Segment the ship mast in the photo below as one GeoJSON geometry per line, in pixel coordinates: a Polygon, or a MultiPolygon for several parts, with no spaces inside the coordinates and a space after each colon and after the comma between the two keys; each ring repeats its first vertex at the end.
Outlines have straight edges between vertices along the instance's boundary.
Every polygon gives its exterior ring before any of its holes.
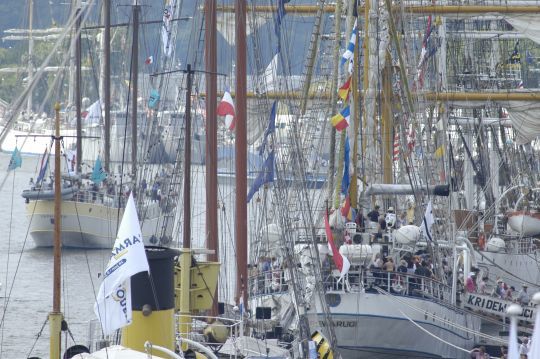
{"type": "MultiPolygon", "coordinates": [[[[209,255],[209,260],[215,262],[219,260],[218,216],[218,206],[217,189],[218,185],[217,174],[217,108],[216,104],[217,92],[217,45],[216,34],[217,30],[216,15],[216,0],[205,0],[205,55],[206,89],[207,99],[205,104],[207,117],[206,125],[207,129],[206,136],[206,191],[207,195],[206,206],[206,234],[208,243],[208,247],[213,253],[209,255]]],[[[213,295],[212,315],[218,316],[218,288],[213,295]]]]}
{"type": "Polygon", "coordinates": [[[246,169],[247,153],[247,139],[246,126],[247,104],[246,53],[246,17],[247,11],[246,0],[235,0],[236,52],[236,110],[235,126],[236,131],[235,138],[235,156],[236,190],[235,223],[237,274],[237,286],[236,293],[238,298],[243,297],[243,302],[247,303],[246,291],[247,277],[247,264],[248,260],[247,251],[247,173],[246,169]]]}
{"type": "Polygon", "coordinates": [[[82,121],[81,114],[82,110],[81,97],[81,84],[82,80],[81,69],[81,12],[80,1],[76,1],[76,9],[75,16],[76,14],[75,33],[75,90],[76,120],[76,134],[77,138],[76,145],[76,154],[77,172],[82,173],[82,121]]]}
{"type": "MultiPolygon", "coordinates": [[[[191,64],[187,64],[187,68],[185,72],[187,76],[187,83],[185,113],[184,166],[184,187],[183,191],[184,203],[184,211],[183,248],[179,260],[181,269],[180,273],[182,286],[180,293],[180,314],[179,325],[181,333],[189,333],[191,325],[190,309],[191,307],[190,296],[191,294],[186,283],[190,283],[191,253],[191,190],[190,186],[191,176],[191,97],[192,77],[194,72],[191,68],[191,64]]],[[[184,343],[181,350],[187,349],[184,343]]]]}
{"type": "Polygon", "coordinates": [[[103,45],[103,78],[104,86],[102,95],[104,99],[104,168],[106,172],[110,172],[110,128],[111,124],[110,117],[110,75],[111,71],[110,66],[110,34],[110,0],[103,0],[103,14],[104,22],[103,45]]]}
{"type": "MultiPolygon", "coordinates": [[[[34,69],[33,68],[33,52],[34,42],[32,34],[33,28],[33,14],[34,2],[33,0],[29,0],[29,21],[28,44],[28,61],[27,65],[28,69],[27,83],[30,85],[32,82],[34,69]]],[[[27,102],[27,114],[28,118],[31,116],[33,103],[33,98],[32,91],[29,91],[27,102]]]]}
{"type": "Polygon", "coordinates": [[[60,103],[55,103],[55,134],[54,138],[55,146],[55,159],[54,182],[54,230],[53,273],[53,308],[49,315],[50,341],[50,358],[60,358],[61,344],[61,326],[63,318],[61,311],[61,238],[60,234],[61,224],[61,191],[60,140],[60,103]]]}
{"type": "Polygon", "coordinates": [[[132,63],[131,70],[131,84],[132,88],[131,101],[131,146],[132,175],[134,187],[136,183],[137,167],[137,115],[138,105],[137,101],[138,83],[138,41],[139,21],[140,5],[138,5],[138,0],[134,0],[134,4],[132,8],[133,23],[132,44],[132,48],[131,59],[132,63]]]}

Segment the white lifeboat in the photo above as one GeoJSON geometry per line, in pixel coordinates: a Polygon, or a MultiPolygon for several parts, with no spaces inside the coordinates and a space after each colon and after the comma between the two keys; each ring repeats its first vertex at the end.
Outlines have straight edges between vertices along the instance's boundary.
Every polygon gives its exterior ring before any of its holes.
{"type": "Polygon", "coordinates": [[[486,245],[486,251],[491,252],[504,252],[504,251],[506,247],[505,241],[501,238],[497,237],[493,237],[488,240],[488,241],[486,245]]]}
{"type": "Polygon", "coordinates": [[[534,236],[540,234],[540,213],[536,212],[524,211],[515,211],[507,213],[508,220],[508,224],[511,229],[523,236],[534,236]]]}
{"type": "Polygon", "coordinates": [[[358,244],[350,244],[348,245],[347,244],[340,246],[339,253],[348,258],[351,264],[362,264],[367,261],[371,260],[373,253],[372,247],[370,245],[358,244]]]}

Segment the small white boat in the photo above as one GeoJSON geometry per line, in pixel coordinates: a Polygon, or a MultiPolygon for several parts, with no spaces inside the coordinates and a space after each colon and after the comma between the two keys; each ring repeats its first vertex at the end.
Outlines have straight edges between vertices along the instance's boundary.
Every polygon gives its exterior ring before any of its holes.
{"type": "MultiPolygon", "coordinates": [[[[40,199],[45,200],[50,200],[54,199],[55,192],[53,188],[45,189],[39,189],[36,188],[28,190],[24,190],[21,195],[24,198],[28,200],[36,200],[40,199]]],[[[71,186],[67,187],[63,187],[61,190],[61,199],[66,200],[71,199],[77,191],[77,189],[71,186]]]]}

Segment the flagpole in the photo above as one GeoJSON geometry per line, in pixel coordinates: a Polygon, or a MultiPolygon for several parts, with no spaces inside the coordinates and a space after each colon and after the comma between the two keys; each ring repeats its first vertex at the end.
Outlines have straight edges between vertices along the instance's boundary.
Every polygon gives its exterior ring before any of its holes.
{"type": "Polygon", "coordinates": [[[61,239],[60,235],[61,221],[61,195],[60,152],[60,105],[57,101],[55,105],[55,134],[54,138],[55,144],[55,159],[54,182],[54,192],[55,196],[54,205],[54,234],[53,269],[53,310],[49,314],[50,342],[50,358],[55,359],[60,358],[61,346],[61,326],[63,318],[61,311],[61,239]]]}

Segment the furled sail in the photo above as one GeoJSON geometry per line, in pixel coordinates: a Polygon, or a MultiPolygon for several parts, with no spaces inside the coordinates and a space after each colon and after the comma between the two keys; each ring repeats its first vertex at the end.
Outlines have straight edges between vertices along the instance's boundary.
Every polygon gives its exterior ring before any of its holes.
{"type": "Polygon", "coordinates": [[[515,29],[523,34],[536,43],[540,45],[540,15],[536,14],[521,14],[519,15],[509,15],[505,17],[505,20],[512,25],[515,29]]]}

